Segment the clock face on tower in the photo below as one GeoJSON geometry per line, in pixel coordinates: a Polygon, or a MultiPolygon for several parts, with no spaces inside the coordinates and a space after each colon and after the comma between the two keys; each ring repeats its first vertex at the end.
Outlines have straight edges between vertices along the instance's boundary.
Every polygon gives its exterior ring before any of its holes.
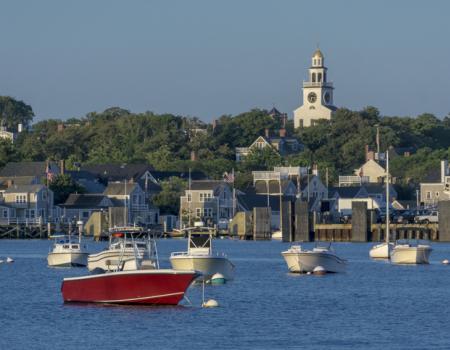
{"type": "Polygon", "coordinates": [[[317,98],[317,95],[313,92],[312,92],[308,94],[308,98],[307,96],[309,102],[312,103],[316,102],[317,98]]]}
{"type": "Polygon", "coordinates": [[[328,103],[326,104],[330,103],[331,98],[329,92],[326,92],[324,95],[324,99],[325,103],[328,103]]]}

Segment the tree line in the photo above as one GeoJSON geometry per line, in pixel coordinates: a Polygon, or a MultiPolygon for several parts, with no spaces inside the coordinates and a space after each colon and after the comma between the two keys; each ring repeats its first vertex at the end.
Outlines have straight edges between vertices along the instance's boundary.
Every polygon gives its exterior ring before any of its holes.
{"type": "Polygon", "coordinates": [[[18,135],[14,143],[4,140],[0,140],[0,167],[10,161],[40,161],[65,159],[68,167],[74,169],[80,164],[98,163],[148,163],[158,170],[186,171],[190,169],[202,171],[211,178],[220,179],[224,173],[235,169],[237,188],[245,189],[251,182],[251,171],[270,169],[276,165],[309,166],[315,162],[323,175],[327,169],[331,182],[336,182],[338,175],[349,175],[365,161],[365,145],[375,148],[377,126],[380,133],[381,151],[391,147],[410,147],[416,151],[410,157],[395,157],[391,163],[392,175],[398,179],[398,185],[403,187],[406,198],[416,185],[427,177],[430,170],[439,168],[439,161],[450,156],[450,115],[440,119],[431,114],[422,114],[416,117],[382,116],[375,107],[367,107],[360,111],[353,111],[343,108],[337,110],[331,121],[323,120],[308,128],[294,130],[292,120],[286,127],[290,136],[295,137],[305,146],[303,152],[282,157],[270,148],[254,151],[241,162],[235,162],[235,147],[247,147],[268,128],[274,135],[280,127],[279,122],[271,117],[266,109],[255,109],[233,116],[224,114],[213,123],[206,123],[197,118],[170,114],[156,114],[152,112],[136,113],[117,107],[109,108],[102,112],[93,112],[81,117],[67,120],[47,119],[31,125],[34,114],[31,107],[23,102],[5,96],[0,98],[0,114],[3,125],[16,132],[18,123],[32,127],[18,135]]]}

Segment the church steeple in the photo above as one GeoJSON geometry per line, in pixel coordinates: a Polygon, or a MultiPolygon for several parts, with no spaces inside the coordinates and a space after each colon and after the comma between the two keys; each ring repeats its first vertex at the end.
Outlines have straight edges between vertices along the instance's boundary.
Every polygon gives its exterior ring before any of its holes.
{"type": "Polygon", "coordinates": [[[324,56],[320,49],[317,49],[313,54],[311,60],[311,67],[310,67],[307,81],[303,81],[303,105],[298,108],[294,111],[294,127],[307,127],[313,125],[316,120],[323,119],[330,119],[333,112],[336,109],[333,104],[333,84],[327,81],[327,69],[324,64],[324,56]]]}

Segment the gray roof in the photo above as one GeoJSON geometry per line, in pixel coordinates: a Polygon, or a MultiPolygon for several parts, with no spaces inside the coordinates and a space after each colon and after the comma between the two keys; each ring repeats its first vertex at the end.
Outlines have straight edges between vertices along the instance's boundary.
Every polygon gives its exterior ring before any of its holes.
{"type": "Polygon", "coordinates": [[[121,182],[113,182],[108,184],[107,188],[104,190],[103,194],[108,196],[109,195],[125,195],[125,189],[128,196],[137,186],[140,186],[136,183],[127,183],[125,187],[125,183],[121,182]]]}
{"type": "Polygon", "coordinates": [[[329,190],[329,197],[333,197],[336,193],[338,194],[340,198],[355,198],[356,195],[361,191],[361,187],[359,186],[346,186],[344,187],[330,187],[329,190]]]}
{"type": "Polygon", "coordinates": [[[40,191],[43,188],[45,188],[45,186],[41,184],[37,184],[35,185],[14,185],[9,188],[5,190],[5,193],[32,193],[40,191]]]}
{"type": "Polygon", "coordinates": [[[237,200],[242,207],[247,211],[251,211],[254,208],[267,207],[267,201],[269,196],[269,205],[273,211],[279,211],[280,205],[280,197],[276,196],[270,196],[259,194],[242,194],[237,196],[237,200]]]}
{"type": "MultiPolygon", "coordinates": [[[[160,181],[166,180],[171,177],[178,177],[187,180],[189,179],[189,172],[167,171],[150,171],[151,175],[159,182],[160,181]]],[[[203,180],[207,179],[207,177],[203,172],[199,171],[192,171],[190,175],[192,181],[193,180],[203,180]]]]}
{"type": "Polygon", "coordinates": [[[12,177],[8,177],[1,179],[3,184],[6,185],[8,182],[8,180],[11,180],[13,184],[20,185],[29,185],[33,183],[35,181],[36,177],[37,176],[21,176],[17,177],[13,176],[12,177]]]}
{"type": "MultiPolygon", "coordinates": [[[[41,162],[10,162],[6,164],[4,168],[0,172],[0,177],[8,177],[31,176],[45,176],[47,168],[47,162],[43,161],[41,162]]],[[[58,165],[54,162],[49,162],[50,169],[55,173],[59,171],[58,165]]]]}
{"type": "Polygon", "coordinates": [[[70,194],[65,203],[61,204],[60,207],[71,208],[87,208],[85,209],[92,208],[92,209],[99,208],[104,208],[108,206],[100,206],[101,202],[107,197],[101,194],[70,194]]]}
{"type": "Polygon", "coordinates": [[[81,167],[81,171],[85,171],[90,173],[96,176],[104,178],[110,181],[132,180],[137,180],[144,175],[145,172],[153,170],[153,167],[148,164],[144,164],[101,164],[85,165],[81,167]]]}

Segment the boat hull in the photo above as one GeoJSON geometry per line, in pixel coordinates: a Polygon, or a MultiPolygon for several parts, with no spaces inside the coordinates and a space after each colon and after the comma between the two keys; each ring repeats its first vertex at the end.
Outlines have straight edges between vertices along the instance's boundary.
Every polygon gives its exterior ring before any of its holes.
{"type": "Polygon", "coordinates": [[[226,280],[232,280],[234,277],[234,266],[226,257],[216,256],[197,256],[181,255],[179,256],[174,256],[170,257],[170,261],[173,269],[178,270],[193,270],[201,272],[203,276],[202,279],[209,280],[214,274],[219,273],[223,275],[226,280]]]}
{"type": "Polygon", "coordinates": [[[164,305],[177,305],[183,297],[187,289],[192,282],[199,274],[194,271],[177,271],[169,270],[147,270],[114,272],[97,275],[92,275],[81,277],[69,278],[65,278],[62,283],[61,289],[64,302],[108,303],[115,304],[141,304],[164,305]]]}
{"type": "Polygon", "coordinates": [[[57,267],[87,266],[88,253],[78,252],[64,252],[58,253],[50,252],[47,257],[48,266],[57,267]]]}
{"type": "Polygon", "coordinates": [[[373,246],[369,252],[369,256],[374,259],[389,259],[392,250],[393,244],[382,243],[377,245],[373,246]]]}
{"type": "Polygon", "coordinates": [[[432,251],[431,247],[427,246],[417,246],[419,247],[411,246],[396,246],[393,250],[391,254],[391,262],[395,264],[429,264],[429,257],[432,251]]]}
{"type": "Polygon", "coordinates": [[[290,272],[300,273],[304,273],[313,272],[314,268],[320,266],[324,268],[326,272],[336,273],[345,272],[346,266],[346,262],[335,255],[327,253],[317,252],[291,252],[287,251],[285,252],[281,252],[288,266],[290,272]]]}

